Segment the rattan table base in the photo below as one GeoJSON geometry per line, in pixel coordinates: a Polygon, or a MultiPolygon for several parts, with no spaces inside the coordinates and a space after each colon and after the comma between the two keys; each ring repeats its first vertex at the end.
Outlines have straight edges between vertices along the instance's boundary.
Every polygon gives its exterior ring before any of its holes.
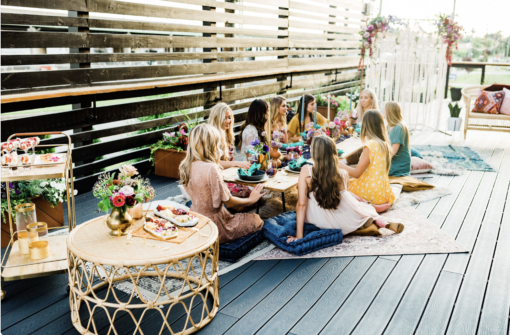
{"type": "Polygon", "coordinates": [[[163,241],[145,240],[133,237],[129,240],[127,236],[115,237],[109,235],[109,230],[104,225],[105,216],[82,224],[71,233],[67,241],[70,289],[70,302],[72,323],[81,334],[125,334],[126,322],[131,323],[129,334],[189,334],[198,330],[210,322],[217,313],[219,306],[219,287],[218,274],[219,244],[217,227],[211,222],[181,244],[172,244],[163,241]],[[157,291],[157,296],[151,300],[146,300],[140,291],[139,284],[142,277],[158,278],[159,287],[152,288],[152,292],[157,291]],[[120,281],[128,281],[133,288],[129,294],[121,294],[113,288],[113,284],[120,281]],[[166,278],[179,278],[179,291],[170,291],[164,286],[166,278]],[[173,324],[177,318],[183,317],[187,320],[173,324]],[[150,331],[144,330],[150,322],[150,331]],[[201,264],[198,268],[192,264],[201,264]]]}

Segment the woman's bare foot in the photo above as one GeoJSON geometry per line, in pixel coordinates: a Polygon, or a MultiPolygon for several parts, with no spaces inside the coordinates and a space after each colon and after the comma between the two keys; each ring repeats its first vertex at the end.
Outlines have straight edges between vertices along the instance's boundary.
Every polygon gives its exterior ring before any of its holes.
{"type": "Polygon", "coordinates": [[[383,219],[379,219],[375,220],[375,222],[379,228],[385,228],[388,224],[388,222],[383,219]]]}
{"type": "Polygon", "coordinates": [[[398,234],[399,233],[401,233],[404,229],[405,228],[403,224],[399,223],[391,223],[387,224],[386,227],[384,227],[398,234]]]}

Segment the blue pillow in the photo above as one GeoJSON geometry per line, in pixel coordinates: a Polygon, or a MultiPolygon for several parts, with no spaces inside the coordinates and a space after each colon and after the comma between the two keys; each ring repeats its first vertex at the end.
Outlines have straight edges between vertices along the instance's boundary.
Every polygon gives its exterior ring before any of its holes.
{"type": "Polygon", "coordinates": [[[258,231],[243,237],[229,243],[220,244],[219,251],[219,259],[225,261],[231,262],[235,262],[239,259],[245,255],[256,246],[261,243],[264,239],[264,235],[262,230],[258,231]]]}
{"type": "Polygon", "coordinates": [[[291,253],[299,256],[334,245],[340,244],[343,239],[343,235],[341,229],[320,229],[314,225],[305,223],[304,227],[303,238],[290,243],[285,242],[289,236],[296,236],[296,212],[286,212],[275,217],[265,220],[263,229],[265,237],[280,248],[291,253]]]}
{"type": "Polygon", "coordinates": [[[414,150],[416,149],[411,148],[411,156],[414,157],[418,157],[422,159],[423,159],[422,155],[418,152],[420,151],[414,150]]]}

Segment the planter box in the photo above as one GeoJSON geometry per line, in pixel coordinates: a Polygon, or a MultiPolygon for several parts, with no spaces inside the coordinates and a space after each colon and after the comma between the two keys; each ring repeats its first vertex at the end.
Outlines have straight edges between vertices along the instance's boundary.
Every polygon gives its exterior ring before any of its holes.
{"type": "Polygon", "coordinates": [[[461,97],[462,99],[461,89],[463,88],[458,88],[452,87],[450,88],[451,98],[452,102],[460,101],[461,97]]]}
{"type": "MultiPolygon", "coordinates": [[[[36,214],[38,222],[43,222],[47,223],[48,227],[55,227],[64,226],[65,222],[64,220],[63,205],[62,203],[57,204],[53,209],[50,204],[50,203],[42,198],[38,197],[32,199],[32,203],[36,204],[36,214]]],[[[9,225],[8,218],[6,223],[2,218],[1,227],[1,247],[3,248],[7,246],[10,239],[9,225]]],[[[16,231],[16,225],[13,217],[13,231],[16,231]]]]}
{"type": "Polygon", "coordinates": [[[462,124],[462,118],[458,117],[459,118],[449,117],[448,120],[448,131],[460,131],[460,128],[462,124]]]}
{"type": "Polygon", "coordinates": [[[180,179],[179,170],[179,166],[181,162],[185,159],[186,155],[186,151],[177,152],[177,150],[171,149],[159,149],[154,152],[155,174],[159,176],[163,176],[178,179],[180,179]]]}
{"type": "MultiPolygon", "coordinates": [[[[317,106],[317,112],[323,116],[325,118],[331,121],[329,118],[328,113],[328,107],[321,106],[317,106]]],[[[332,107],[331,105],[330,109],[330,113],[332,117],[333,120],[336,115],[337,111],[337,107],[332,107]]]]}

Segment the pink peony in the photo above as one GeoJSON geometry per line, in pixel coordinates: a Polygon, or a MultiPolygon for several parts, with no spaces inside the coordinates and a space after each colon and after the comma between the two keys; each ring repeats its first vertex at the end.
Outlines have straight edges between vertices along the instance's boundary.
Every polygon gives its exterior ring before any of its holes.
{"type": "Polygon", "coordinates": [[[126,186],[128,185],[124,186],[119,190],[119,193],[121,193],[125,195],[126,196],[131,196],[135,194],[135,193],[134,189],[130,186],[126,186]]]}

